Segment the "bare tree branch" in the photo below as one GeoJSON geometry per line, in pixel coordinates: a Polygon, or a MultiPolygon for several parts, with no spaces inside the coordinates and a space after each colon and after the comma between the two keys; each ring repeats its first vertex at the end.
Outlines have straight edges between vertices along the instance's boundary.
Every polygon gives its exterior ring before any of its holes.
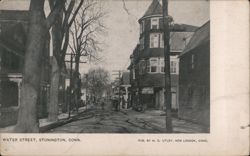
{"type": "MultiPolygon", "coordinates": [[[[64,6],[64,5],[66,1],[67,0],[57,0],[54,2],[54,6],[51,11],[46,20],[46,23],[45,23],[48,29],[49,28],[50,28],[55,20],[55,19],[60,13],[60,12],[64,6]]],[[[50,5],[52,5],[52,0],[49,1],[50,5]]]]}

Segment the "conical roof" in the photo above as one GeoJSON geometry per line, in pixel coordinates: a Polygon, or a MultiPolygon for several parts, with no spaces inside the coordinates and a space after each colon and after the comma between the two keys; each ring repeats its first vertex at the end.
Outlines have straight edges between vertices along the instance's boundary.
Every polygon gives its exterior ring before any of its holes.
{"type": "Polygon", "coordinates": [[[159,2],[159,0],[153,0],[152,2],[145,13],[142,18],[147,17],[145,16],[159,15],[159,14],[162,15],[163,13],[162,6],[159,2]]]}

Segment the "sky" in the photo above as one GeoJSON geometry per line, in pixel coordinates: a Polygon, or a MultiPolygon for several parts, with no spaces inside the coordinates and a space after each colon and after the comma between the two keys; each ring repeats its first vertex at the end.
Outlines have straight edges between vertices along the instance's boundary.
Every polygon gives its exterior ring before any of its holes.
{"type": "MultiPolygon", "coordinates": [[[[93,64],[82,64],[80,67],[81,73],[84,73],[88,71],[88,69],[94,66],[99,66],[106,69],[111,72],[111,76],[113,70],[126,70],[130,63],[129,57],[139,40],[139,26],[138,21],[143,15],[153,0],[124,0],[126,8],[128,12],[124,9],[124,3],[120,0],[103,0],[104,8],[105,12],[109,12],[105,18],[104,23],[107,28],[107,32],[104,36],[100,36],[100,40],[104,43],[102,47],[103,50],[100,54],[104,60],[100,63],[95,65],[93,64]]],[[[169,13],[173,18],[175,23],[184,24],[188,24],[196,26],[200,26],[209,20],[209,1],[205,0],[169,0],[169,13]]],[[[29,6],[29,0],[3,0],[0,3],[0,9],[8,9],[27,10],[29,6]]],[[[48,9],[48,6],[45,6],[45,9],[48,9]]]]}

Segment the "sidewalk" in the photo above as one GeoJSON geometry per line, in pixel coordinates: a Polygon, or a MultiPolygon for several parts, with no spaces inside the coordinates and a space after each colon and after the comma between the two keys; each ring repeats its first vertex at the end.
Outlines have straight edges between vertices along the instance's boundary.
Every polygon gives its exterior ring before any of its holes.
{"type": "MultiPolygon", "coordinates": [[[[134,111],[122,110],[125,113],[129,116],[132,116],[137,119],[138,123],[139,122],[145,121],[146,122],[160,131],[164,132],[166,128],[165,112],[160,110],[148,110],[144,112],[140,112],[140,113],[134,111]]],[[[172,124],[174,133],[208,133],[208,127],[206,127],[203,125],[202,125],[188,121],[174,117],[172,117],[172,124]]]]}
{"type": "MultiPolygon", "coordinates": [[[[80,109],[79,107],[78,115],[76,112],[72,113],[71,114],[69,119],[68,117],[68,113],[62,113],[58,115],[58,121],[54,122],[52,122],[48,121],[48,118],[40,119],[39,120],[39,129],[41,133],[45,132],[50,129],[66,124],[70,122],[74,121],[77,116],[86,111],[86,109],[85,107],[81,107],[80,109]]],[[[11,125],[13,126],[3,127],[5,128],[0,128],[0,133],[12,133],[14,131],[15,125],[11,125]]]]}

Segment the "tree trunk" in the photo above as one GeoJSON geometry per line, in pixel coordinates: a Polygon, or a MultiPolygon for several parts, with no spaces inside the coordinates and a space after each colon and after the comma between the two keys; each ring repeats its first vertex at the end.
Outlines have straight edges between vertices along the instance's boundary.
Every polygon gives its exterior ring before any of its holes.
{"type": "Polygon", "coordinates": [[[55,57],[53,56],[51,60],[52,69],[51,76],[50,96],[50,99],[48,109],[48,117],[49,121],[57,121],[58,119],[58,104],[59,89],[60,75],[61,71],[59,67],[55,57]]]}
{"type": "Polygon", "coordinates": [[[32,133],[39,132],[39,124],[37,116],[37,102],[39,91],[40,86],[41,68],[42,54],[44,50],[47,32],[47,28],[45,24],[44,5],[44,0],[31,0],[30,7],[30,23],[27,43],[26,47],[25,60],[23,75],[23,79],[21,91],[21,95],[17,126],[16,124],[15,131],[21,133],[32,133]]]}
{"type": "Polygon", "coordinates": [[[60,58],[61,51],[62,37],[61,27],[62,23],[62,11],[60,11],[59,15],[56,19],[53,26],[52,27],[52,32],[53,50],[53,56],[51,62],[52,67],[51,76],[50,95],[50,99],[48,109],[48,117],[49,121],[57,121],[58,119],[58,107],[59,103],[58,102],[60,77],[62,64],[60,58]]]}

